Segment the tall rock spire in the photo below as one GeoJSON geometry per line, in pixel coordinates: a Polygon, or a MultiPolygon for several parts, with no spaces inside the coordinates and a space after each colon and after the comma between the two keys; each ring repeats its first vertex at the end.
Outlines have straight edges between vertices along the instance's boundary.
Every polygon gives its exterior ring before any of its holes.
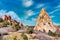
{"type": "Polygon", "coordinates": [[[34,29],[34,30],[38,30],[43,32],[45,30],[47,33],[50,29],[53,33],[54,32],[56,31],[56,29],[53,23],[52,22],[52,21],[46,11],[45,8],[43,8],[40,13],[40,14],[37,19],[35,28],[34,29]]]}
{"type": "Polygon", "coordinates": [[[45,8],[44,7],[41,11],[40,15],[44,15],[46,12],[45,8]]]}

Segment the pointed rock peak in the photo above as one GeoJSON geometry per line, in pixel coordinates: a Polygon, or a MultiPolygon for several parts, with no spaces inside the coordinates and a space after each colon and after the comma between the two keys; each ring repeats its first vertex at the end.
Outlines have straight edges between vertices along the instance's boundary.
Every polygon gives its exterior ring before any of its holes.
{"type": "Polygon", "coordinates": [[[44,8],[43,7],[41,12],[46,12],[46,9],[44,8]]]}
{"type": "Polygon", "coordinates": [[[35,30],[42,31],[42,32],[46,31],[48,33],[50,29],[53,33],[54,32],[56,31],[56,28],[53,23],[46,11],[45,8],[43,8],[40,13],[40,14],[37,19],[35,28],[33,29],[35,30]]]}
{"type": "Polygon", "coordinates": [[[40,11],[40,16],[48,15],[47,14],[47,13],[45,9],[46,8],[42,8],[41,13],[40,11]]]}

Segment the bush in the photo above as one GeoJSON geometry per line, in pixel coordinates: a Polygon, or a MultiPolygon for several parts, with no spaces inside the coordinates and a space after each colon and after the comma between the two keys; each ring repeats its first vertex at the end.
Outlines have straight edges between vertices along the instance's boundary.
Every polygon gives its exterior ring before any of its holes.
{"type": "Polygon", "coordinates": [[[12,22],[7,22],[9,23],[7,24],[12,26],[12,22]]]}
{"type": "Polygon", "coordinates": [[[49,30],[48,35],[55,36],[58,34],[52,32],[52,31],[49,30]]]}
{"type": "Polygon", "coordinates": [[[27,29],[27,33],[32,34],[33,32],[33,28],[29,27],[27,29]]]}
{"type": "Polygon", "coordinates": [[[19,27],[18,25],[14,27],[17,29],[15,30],[18,30],[22,27],[19,27]]]}
{"type": "Polygon", "coordinates": [[[16,35],[13,39],[14,40],[18,40],[16,39],[17,37],[16,35]]]}
{"type": "Polygon", "coordinates": [[[14,30],[18,31],[21,27],[16,24],[13,24],[12,27],[14,30]]]}
{"type": "Polygon", "coordinates": [[[7,27],[8,23],[8,22],[9,21],[5,20],[1,23],[3,23],[3,27],[7,27]]]}
{"type": "Polygon", "coordinates": [[[21,35],[24,40],[28,40],[28,38],[23,32],[21,35]]]}
{"type": "Polygon", "coordinates": [[[60,37],[60,34],[58,34],[58,37],[60,37]]]}
{"type": "Polygon", "coordinates": [[[0,27],[7,27],[7,25],[12,25],[12,23],[7,20],[3,20],[0,25],[0,27]]]}
{"type": "Polygon", "coordinates": [[[3,27],[7,27],[7,23],[3,23],[3,25],[2,23],[3,27]]]}
{"type": "Polygon", "coordinates": [[[0,24],[0,28],[3,27],[3,24],[0,24]]]}

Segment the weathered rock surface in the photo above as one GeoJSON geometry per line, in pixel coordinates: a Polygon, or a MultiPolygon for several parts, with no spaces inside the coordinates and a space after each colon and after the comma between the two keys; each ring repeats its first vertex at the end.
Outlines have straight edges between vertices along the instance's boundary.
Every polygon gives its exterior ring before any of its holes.
{"type": "Polygon", "coordinates": [[[56,31],[56,27],[55,26],[47,13],[45,9],[42,9],[41,13],[40,11],[40,14],[37,19],[35,28],[33,29],[36,30],[44,32],[45,30],[45,32],[49,32],[49,30],[53,32],[54,32],[56,31]]]}

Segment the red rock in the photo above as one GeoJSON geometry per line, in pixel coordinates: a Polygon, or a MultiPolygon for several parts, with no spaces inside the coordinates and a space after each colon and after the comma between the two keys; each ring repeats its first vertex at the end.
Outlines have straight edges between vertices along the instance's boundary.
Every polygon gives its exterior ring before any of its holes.
{"type": "Polygon", "coordinates": [[[8,20],[8,21],[13,23],[17,23],[17,25],[22,26],[23,26],[23,24],[19,22],[18,22],[15,20],[11,19],[11,16],[5,15],[3,17],[2,15],[2,20],[8,20]]]}
{"type": "Polygon", "coordinates": [[[7,16],[8,20],[11,20],[11,16],[7,16]]]}
{"type": "Polygon", "coordinates": [[[19,22],[18,23],[19,26],[23,26],[23,24],[19,22]]]}
{"type": "Polygon", "coordinates": [[[7,18],[8,20],[7,15],[6,15],[2,16],[3,21],[4,20],[7,20],[7,18]]]}
{"type": "Polygon", "coordinates": [[[19,22],[18,22],[15,20],[11,20],[12,23],[17,23],[17,25],[22,26],[23,26],[23,24],[19,22]]]}
{"type": "Polygon", "coordinates": [[[12,23],[16,23],[18,21],[15,20],[11,20],[12,23]]]}
{"type": "Polygon", "coordinates": [[[1,17],[3,18],[1,19],[6,20],[11,20],[11,16],[5,15],[1,17]]]}
{"type": "Polygon", "coordinates": [[[23,24],[21,23],[19,23],[19,26],[23,26],[23,24]]]}

